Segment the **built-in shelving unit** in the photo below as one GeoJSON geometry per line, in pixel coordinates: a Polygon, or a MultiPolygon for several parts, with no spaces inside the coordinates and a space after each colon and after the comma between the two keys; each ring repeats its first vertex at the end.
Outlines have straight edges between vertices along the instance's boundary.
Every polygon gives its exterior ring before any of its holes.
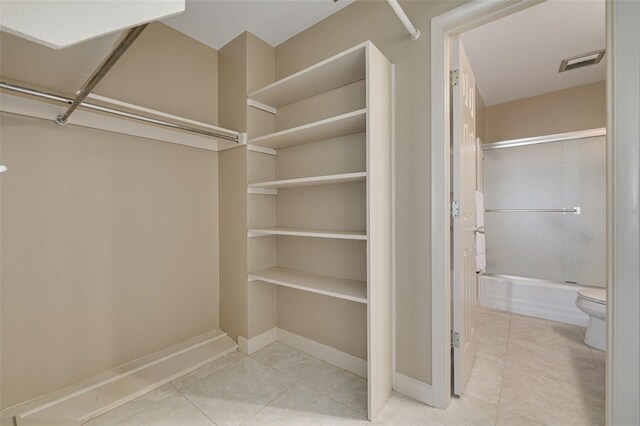
{"type": "Polygon", "coordinates": [[[316,293],[360,303],[367,303],[366,282],[361,281],[337,278],[324,276],[282,268],[274,267],[249,274],[249,280],[256,280],[292,288],[304,291],[316,293]]]}
{"type": "Polygon", "coordinates": [[[295,103],[352,83],[366,78],[366,62],[365,44],[361,44],[301,71],[249,94],[249,99],[274,108],[278,108],[295,103]]]}
{"type": "Polygon", "coordinates": [[[247,207],[248,287],[250,306],[261,306],[258,310],[264,321],[251,323],[248,327],[265,332],[265,323],[277,318],[277,326],[310,339],[322,335],[324,344],[367,361],[369,418],[377,416],[391,394],[393,375],[391,325],[391,165],[391,64],[371,42],[366,42],[344,52],[250,93],[247,103],[256,122],[250,122],[248,145],[247,207]],[[319,320],[308,322],[310,313],[319,320]],[[348,341],[358,342],[355,349],[348,341]]]}
{"type": "Polygon", "coordinates": [[[361,110],[350,112],[293,128],[262,136],[248,141],[249,144],[273,149],[280,149],[338,137],[366,131],[366,108],[361,110]]]}

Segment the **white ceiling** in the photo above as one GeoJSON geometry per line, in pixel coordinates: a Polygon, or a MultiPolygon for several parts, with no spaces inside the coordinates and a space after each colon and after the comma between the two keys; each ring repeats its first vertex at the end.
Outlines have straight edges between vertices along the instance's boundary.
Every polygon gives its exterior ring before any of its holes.
{"type": "Polygon", "coordinates": [[[180,15],[162,21],[177,30],[215,49],[219,49],[244,31],[248,31],[259,37],[271,45],[276,46],[350,4],[355,0],[340,0],[336,3],[332,0],[186,0],[186,11],[180,15]]]}
{"type": "Polygon", "coordinates": [[[486,104],[491,105],[532,96],[603,80],[606,75],[605,59],[599,64],[560,73],[557,73],[562,59],[605,48],[605,0],[548,0],[543,3],[477,28],[463,34],[462,40],[474,73],[479,90],[486,104]]]}

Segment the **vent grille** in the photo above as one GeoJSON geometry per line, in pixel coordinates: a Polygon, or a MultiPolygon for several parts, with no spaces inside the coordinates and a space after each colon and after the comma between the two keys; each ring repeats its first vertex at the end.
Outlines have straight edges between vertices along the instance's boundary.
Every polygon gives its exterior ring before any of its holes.
{"type": "Polygon", "coordinates": [[[601,61],[605,54],[605,50],[603,49],[601,50],[595,51],[583,54],[562,60],[560,67],[558,72],[562,72],[597,64],[601,61]]]}

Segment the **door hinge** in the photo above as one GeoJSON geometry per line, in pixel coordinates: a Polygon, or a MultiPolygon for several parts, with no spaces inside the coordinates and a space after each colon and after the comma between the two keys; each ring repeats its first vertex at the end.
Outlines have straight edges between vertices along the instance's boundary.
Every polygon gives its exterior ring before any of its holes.
{"type": "Polygon", "coordinates": [[[451,216],[452,218],[456,218],[460,216],[460,202],[458,201],[452,201],[451,204],[451,216]]]}
{"type": "Polygon", "coordinates": [[[457,69],[450,71],[450,86],[453,87],[457,86],[458,85],[459,77],[459,70],[457,69]]]}
{"type": "Polygon", "coordinates": [[[460,348],[460,332],[451,331],[451,346],[455,348],[460,348]]]}

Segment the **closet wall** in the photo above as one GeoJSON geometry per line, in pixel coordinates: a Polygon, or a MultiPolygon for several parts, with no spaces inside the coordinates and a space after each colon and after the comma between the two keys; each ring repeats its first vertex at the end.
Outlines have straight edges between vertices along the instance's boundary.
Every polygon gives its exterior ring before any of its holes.
{"type": "MultiPolygon", "coordinates": [[[[75,126],[60,127],[51,121],[1,113],[0,158],[10,169],[0,178],[2,194],[1,219],[2,280],[1,285],[1,363],[2,408],[69,385],[139,357],[218,328],[218,153],[75,126]]],[[[94,93],[201,121],[217,124],[217,52],[160,23],[151,24],[96,89],[94,93]]],[[[110,49],[116,37],[96,39],[62,51],[54,51],[1,32],[1,79],[72,96],[110,49]]]]}
{"type": "MultiPolygon", "coordinates": [[[[458,6],[465,1],[432,2],[420,1],[402,1],[401,5],[411,20],[423,34],[417,41],[411,41],[405,29],[385,2],[357,1],[276,47],[276,79],[282,78],[366,40],[371,40],[389,60],[396,65],[396,163],[396,179],[395,183],[396,211],[396,356],[397,372],[427,383],[431,383],[431,351],[430,220],[430,134],[429,119],[430,53],[429,22],[431,18],[458,6]]],[[[303,335],[312,332],[311,324],[301,323],[295,325],[303,335]]]]}

